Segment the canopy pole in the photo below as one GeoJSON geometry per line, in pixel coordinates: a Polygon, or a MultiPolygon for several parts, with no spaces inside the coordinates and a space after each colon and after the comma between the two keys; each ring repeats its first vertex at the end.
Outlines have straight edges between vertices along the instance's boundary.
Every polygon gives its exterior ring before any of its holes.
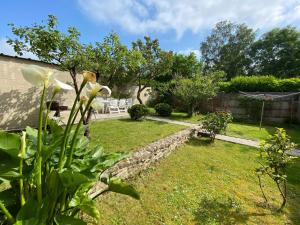
{"type": "Polygon", "coordinates": [[[261,112],[260,125],[260,129],[261,131],[263,117],[264,112],[264,108],[265,102],[263,99],[262,104],[261,112]]]}

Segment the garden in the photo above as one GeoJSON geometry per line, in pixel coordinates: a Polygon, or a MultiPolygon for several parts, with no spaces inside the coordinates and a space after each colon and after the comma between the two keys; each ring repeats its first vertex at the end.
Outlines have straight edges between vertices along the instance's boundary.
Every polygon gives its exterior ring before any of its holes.
{"type": "MultiPolygon", "coordinates": [[[[0,224],[29,225],[146,224],[300,224],[300,161],[297,146],[300,142],[300,128],[295,104],[299,104],[300,78],[295,77],[294,71],[287,70],[273,76],[263,76],[269,66],[250,68],[255,63],[249,63],[247,71],[242,70],[246,65],[233,69],[234,65],[228,67],[228,62],[218,62],[211,69],[207,52],[211,52],[215,36],[230,34],[216,52],[223,55],[217,59],[226,60],[227,49],[235,50],[236,37],[240,37],[240,32],[246,32],[251,40],[251,49],[259,51],[263,44],[277,33],[272,31],[254,42],[252,29],[228,22],[219,23],[206,42],[202,43],[203,61],[198,60],[194,54],[187,55],[161,50],[158,39],[146,38],[133,42],[131,48],[123,45],[116,33],[110,33],[103,41],[92,44],[82,44],[79,40],[80,33],[73,27],[65,33],[58,30],[56,17],[49,16],[47,22],[21,27],[11,24],[14,37],[8,41],[20,55],[24,52],[31,52],[44,62],[55,63],[60,70],[69,72],[72,82],[67,84],[60,80],[60,73],[37,65],[22,66],[21,72],[25,81],[40,91],[37,120],[37,126],[15,131],[0,131],[0,224]],[[108,118],[104,120],[93,119],[93,114],[104,108],[104,104],[99,100],[112,96],[117,99],[132,97],[136,95],[137,103],[127,108],[126,118],[108,118]],[[50,116],[50,108],[57,96],[67,92],[75,92],[66,122],[50,116]],[[239,108],[244,106],[240,97],[245,92],[269,97],[246,102],[249,108],[237,111],[229,105],[220,109],[215,108],[215,99],[226,94],[235,96],[239,108]],[[289,106],[280,122],[271,122],[275,114],[265,115],[264,110],[285,111],[269,105],[276,104],[275,97],[289,106]],[[257,147],[218,140],[219,135],[256,141],[257,147]],[[151,87],[150,97],[144,102],[143,90],[151,87]],[[137,93],[132,93],[131,86],[137,87],[137,93]],[[226,32],[219,32],[226,28],[226,32]]],[[[281,32],[295,32],[300,38],[300,33],[291,27],[282,28],[281,32]]],[[[252,59],[262,62],[261,55],[254,55],[252,59]]]]}

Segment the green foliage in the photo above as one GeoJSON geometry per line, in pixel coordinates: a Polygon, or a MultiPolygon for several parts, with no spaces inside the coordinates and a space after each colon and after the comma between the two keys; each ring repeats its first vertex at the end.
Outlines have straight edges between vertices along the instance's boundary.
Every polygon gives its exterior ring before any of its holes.
{"type": "Polygon", "coordinates": [[[295,144],[290,141],[290,137],[286,133],[286,131],[282,128],[277,128],[275,134],[265,141],[261,142],[260,154],[261,152],[261,166],[255,170],[259,179],[259,184],[264,198],[266,202],[269,202],[263,190],[263,186],[261,182],[261,176],[266,175],[272,179],[276,184],[282,198],[282,202],[280,210],[284,208],[287,198],[287,167],[294,157],[290,156],[289,152],[295,148],[295,144]]]}
{"type": "Polygon", "coordinates": [[[207,37],[206,41],[201,43],[201,51],[206,71],[211,69],[224,71],[228,80],[233,77],[240,74],[247,74],[247,68],[250,66],[251,62],[250,58],[248,56],[253,42],[255,38],[255,34],[253,30],[244,24],[235,24],[231,22],[227,21],[223,21],[216,24],[215,28],[213,28],[211,35],[207,37]]]}
{"type": "Polygon", "coordinates": [[[136,56],[134,61],[136,62],[134,67],[130,70],[136,77],[136,83],[138,87],[137,98],[140,104],[144,104],[143,103],[140,97],[141,92],[148,87],[152,86],[156,83],[156,79],[167,74],[171,69],[173,61],[173,56],[172,52],[168,52],[161,50],[158,39],[151,40],[151,37],[145,36],[143,41],[139,39],[135,42],[132,43],[132,50],[136,56]]]}
{"type": "MultiPolygon", "coordinates": [[[[65,126],[61,126],[55,121],[51,120],[43,114],[43,107],[46,101],[44,93],[47,89],[45,84],[42,93],[39,117],[39,124],[38,129],[28,127],[20,134],[14,134],[1,131],[0,133],[0,218],[1,224],[13,224],[17,225],[26,224],[30,225],[75,224],[87,224],[81,220],[76,218],[79,211],[81,211],[97,220],[101,217],[95,203],[89,196],[90,189],[97,183],[102,172],[113,166],[117,162],[125,157],[125,153],[105,153],[101,146],[90,147],[88,139],[84,135],[83,119],[96,95],[90,94],[82,115],[78,123],[74,124],[74,117],[76,117],[80,107],[75,108],[78,103],[76,98],[71,109],[68,121],[65,126]]],[[[107,187],[106,191],[111,191],[131,196],[137,199],[140,197],[134,188],[120,180],[114,180],[113,178],[106,182],[107,187]]],[[[84,80],[81,85],[81,91],[84,88],[87,82],[84,80]]],[[[77,97],[82,93],[79,90],[77,97]]],[[[83,106],[82,100],[79,105],[83,106]]]]}
{"type": "Polygon", "coordinates": [[[233,119],[231,113],[225,112],[215,112],[213,113],[208,113],[207,116],[206,114],[202,120],[202,129],[203,129],[208,132],[210,137],[213,142],[215,139],[216,134],[225,133],[228,125],[232,120],[233,119]]]}
{"type": "Polygon", "coordinates": [[[219,83],[224,76],[224,72],[215,71],[217,72],[212,72],[206,75],[201,75],[203,74],[198,75],[193,78],[189,79],[182,79],[178,80],[175,89],[174,94],[187,105],[188,109],[189,116],[192,116],[196,107],[199,105],[200,101],[210,99],[216,95],[219,89],[219,83]]]}
{"type": "Polygon", "coordinates": [[[221,91],[230,92],[236,92],[240,91],[253,92],[261,91],[262,92],[283,92],[300,91],[300,78],[290,78],[280,79],[276,78],[273,76],[239,76],[234,78],[230,81],[221,83],[220,88],[221,91]]]}
{"type": "Polygon", "coordinates": [[[132,120],[138,120],[143,118],[149,114],[149,110],[148,109],[145,105],[140,104],[136,104],[134,105],[128,109],[128,113],[129,113],[132,120]]]}
{"type": "Polygon", "coordinates": [[[172,112],[172,108],[169,104],[165,103],[159,103],[157,104],[156,104],[154,108],[155,108],[156,113],[160,116],[170,116],[172,112]]]}
{"type": "Polygon", "coordinates": [[[283,28],[275,28],[270,31],[265,33],[261,38],[254,43],[252,47],[251,54],[252,63],[253,67],[251,72],[255,74],[271,74],[275,76],[280,78],[298,76],[300,69],[300,32],[294,27],[288,26],[283,28]]]}

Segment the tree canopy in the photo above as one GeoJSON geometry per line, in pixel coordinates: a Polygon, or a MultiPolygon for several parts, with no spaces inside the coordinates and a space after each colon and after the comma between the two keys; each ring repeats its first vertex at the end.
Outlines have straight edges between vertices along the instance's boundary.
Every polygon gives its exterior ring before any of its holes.
{"type": "Polygon", "coordinates": [[[229,79],[237,75],[246,74],[248,73],[247,69],[249,68],[251,61],[249,57],[249,53],[252,45],[255,39],[255,34],[253,30],[244,24],[235,24],[231,22],[227,21],[223,21],[216,24],[211,33],[204,42],[201,43],[201,48],[202,58],[204,62],[204,69],[207,71],[212,69],[215,70],[221,70],[225,72],[227,79],[229,79]]]}

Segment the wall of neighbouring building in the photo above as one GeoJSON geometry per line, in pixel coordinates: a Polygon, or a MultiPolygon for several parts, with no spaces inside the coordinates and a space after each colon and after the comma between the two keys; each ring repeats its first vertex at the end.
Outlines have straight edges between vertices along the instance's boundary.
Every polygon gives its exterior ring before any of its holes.
{"type": "MultiPolygon", "coordinates": [[[[259,118],[261,110],[260,103],[258,105],[253,104],[253,108],[250,110],[246,108],[242,102],[243,95],[235,93],[219,93],[217,97],[210,101],[201,103],[200,108],[202,112],[215,111],[228,111],[232,112],[233,116],[238,119],[251,120],[253,116],[259,118]]],[[[272,101],[266,101],[265,105],[264,116],[264,121],[269,122],[273,122],[300,121],[300,99],[299,95],[295,95],[277,99],[272,101]]],[[[271,92],[264,94],[283,95],[293,94],[293,92],[277,93],[271,92]]],[[[263,94],[261,93],[255,92],[254,94],[263,94]]],[[[248,104],[251,105],[251,103],[248,104]]]]}
{"type": "MultiPolygon", "coordinates": [[[[33,60],[24,59],[2,55],[0,55],[0,129],[18,129],[25,128],[27,125],[36,127],[38,119],[37,117],[38,113],[40,90],[39,88],[33,86],[24,79],[21,72],[22,67],[34,64],[43,67],[47,69],[58,70],[58,66],[33,60]]],[[[75,95],[74,92],[62,92],[57,96],[55,100],[59,101],[61,105],[70,106],[75,95]]],[[[64,72],[60,71],[58,77],[62,81],[71,84],[71,79],[68,72],[64,72]]],[[[50,94],[48,93],[48,99],[50,94]]]]}

